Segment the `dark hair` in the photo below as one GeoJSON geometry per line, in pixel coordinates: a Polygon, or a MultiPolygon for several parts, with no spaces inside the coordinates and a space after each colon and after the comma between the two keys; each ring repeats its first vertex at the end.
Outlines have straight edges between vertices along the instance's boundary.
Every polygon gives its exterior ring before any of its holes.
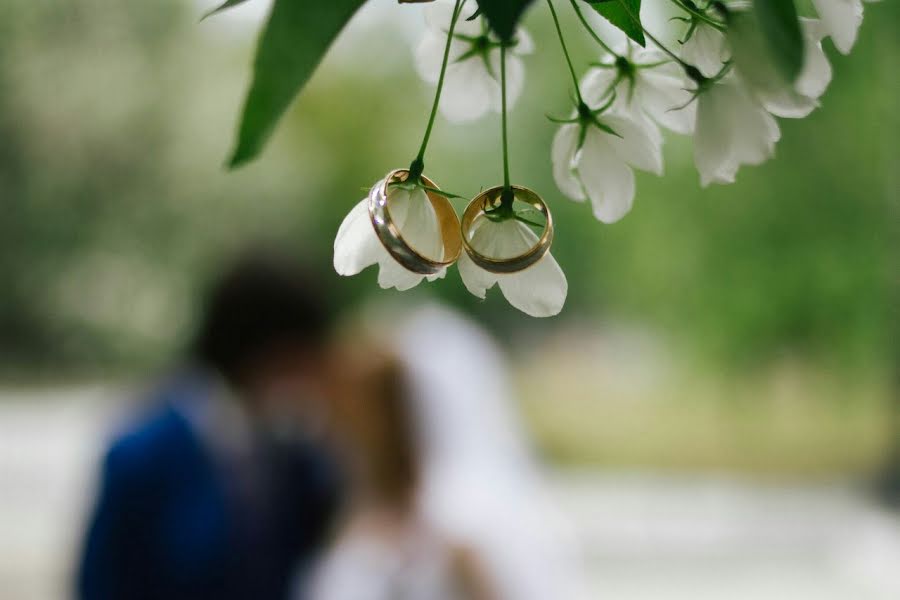
{"type": "Polygon", "coordinates": [[[276,254],[255,252],[246,255],[225,272],[208,294],[198,330],[191,349],[193,358],[214,369],[233,382],[239,379],[244,368],[269,352],[288,345],[313,347],[321,343],[328,329],[329,315],[316,280],[300,265],[285,257],[276,254]]]}

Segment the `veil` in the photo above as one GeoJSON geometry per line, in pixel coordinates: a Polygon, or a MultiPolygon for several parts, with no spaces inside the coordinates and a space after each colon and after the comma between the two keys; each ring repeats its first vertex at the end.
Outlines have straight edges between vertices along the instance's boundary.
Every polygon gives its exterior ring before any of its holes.
{"type": "Polygon", "coordinates": [[[406,315],[396,338],[396,350],[407,368],[424,467],[421,511],[431,523],[476,551],[502,600],[572,600],[583,597],[582,574],[566,524],[551,501],[512,405],[513,395],[506,365],[496,344],[476,325],[448,308],[430,306],[406,315]]]}

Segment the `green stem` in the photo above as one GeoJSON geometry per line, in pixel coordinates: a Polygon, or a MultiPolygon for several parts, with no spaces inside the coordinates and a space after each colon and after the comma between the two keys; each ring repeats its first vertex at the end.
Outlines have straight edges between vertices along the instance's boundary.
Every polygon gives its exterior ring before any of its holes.
{"type": "Polygon", "coordinates": [[[615,57],[619,56],[614,52],[609,45],[605,43],[593,29],[584,16],[581,10],[578,6],[575,0],[569,0],[574,10],[580,21],[591,37],[607,52],[615,57]]]}
{"type": "Polygon", "coordinates": [[[547,0],[548,5],[551,12],[557,33],[574,86],[576,95],[579,105],[585,104],[581,95],[579,82],[571,61],[568,51],[561,29],[557,14],[553,5],[552,0],[547,0]]]}
{"type": "Polygon", "coordinates": [[[445,77],[449,59],[449,55],[452,42],[454,29],[464,4],[466,0],[456,0],[447,37],[438,83],[432,108],[426,130],[417,156],[411,165],[410,170],[410,178],[418,179],[424,168],[424,156],[432,131],[440,101],[445,77]]]}
{"type": "Polygon", "coordinates": [[[421,188],[425,190],[450,199],[469,199],[469,197],[457,194],[444,190],[425,185],[422,185],[421,188]]]}
{"type": "Polygon", "coordinates": [[[543,229],[544,225],[530,220],[525,218],[518,214],[516,214],[515,219],[523,223],[538,229],[543,229]]]}
{"type": "Polygon", "coordinates": [[[509,170],[508,149],[507,122],[507,96],[506,73],[506,44],[502,44],[500,49],[501,61],[501,106],[503,163],[504,179],[504,196],[507,196],[506,192],[511,190],[509,170]]]}
{"type": "Polygon", "coordinates": [[[687,5],[681,0],[669,0],[674,4],[692,16],[706,23],[720,31],[725,31],[726,28],[724,24],[687,5]]]}

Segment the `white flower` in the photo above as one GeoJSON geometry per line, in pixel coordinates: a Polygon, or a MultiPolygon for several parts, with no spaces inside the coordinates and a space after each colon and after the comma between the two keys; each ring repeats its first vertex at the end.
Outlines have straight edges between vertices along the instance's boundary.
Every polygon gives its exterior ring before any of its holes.
{"type": "Polygon", "coordinates": [[[766,109],[774,115],[784,118],[804,118],[819,105],[818,100],[828,87],[832,77],[832,70],[821,44],[826,32],[821,21],[813,19],[801,19],[805,45],[804,64],[800,74],[794,83],[763,90],[757,92],[766,109]]]}
{"type": "MultiPolygon", "coordinates": [[[[449,120],[458,122],[478,119],[492,109],[497,112],[501,112],[500,61],[500,42],[488,29],[486,21],[481,17],[471,21],[467,20],[468,15],[462,14],[457,22],[451,44],[440,109],[442,114],[449,120]]],[[[437,0],[425,8],[426,32],[416,51],[415,61],[417,70],[422,78],[431,83],[437,83],[439,76],[449,28],[455,3],[445,0],[437,0]]],[[[508,107],[512,107],[524,87],[525,71],[521,56],[533,52],[533,43],[527,32],[520,28],[516,32],[514,45],[508,48],[506,55],[507,101],[508,107]]]]}
{"type": "Polygon", "coordinates": [[[698,93],[697,120],[694,141],[695,162],[701,177],[701,185],[706,186],[710,183],[733,183],[738,169],[743,164],[758,165],[773,156],[775,144],[780,137],[780,130],[774,118],[751,92],[736,73],[730,73],[716,83],[711,82],[698,93]]]}
{"type": "Polygon", "coordinates": [[[813,4],[822,21],[826,34],[831,37],[837,49],[843,54],[848,54],[854,45],[857,36],[858,30],[863,18],[863,7],[862,0],[813,0],[813,4]]]}
{"type": "Polygon", "coordinates": [[[590,200],[595,218],[605,223],[613,223],[622,218],[632,207],[635,190],[633,167],[661,175],[663,168],[661,151],[662,137],[657,127],[640,114],[607,113],[594,117],[596,122],[581,118],[578,123],[565,124],[558,131],[553,141],[552,156],[554,178],[561,191],[570,198],[577,201],[590,200]],[[598,125],[611,129],[615,134],[606,131],[598,125]]]}
{"type": "Polygon", "coordinates": [[[600,105],[614,87],[616,95],[614,108],[622,112],[641,110],[654,121],[677,133],[690,134],[694,126],[695,107],[691,101],[693,95],[687,88],[689,83],[682,68],[672,61],[661,50],[637,48],[629,42],[619,53],[619,58],[608,55],[602,60],[603,67],[597,67],[588,72],[582,83],[582,94],[589,105],[600,105]]]}
{"type": "Polygon", "coordinates": [[[682,44],[681,58],[689,64],[695,67],[706,77],[712,77],[719,73],[731,57],[725,34],[705,21],[697,20],[690,37],[682,44]]]}
{"type": "Polygon", "coordinates": [[[820,20],[803,18],[800,22],[804,29],[805,43],[805,60],[803,68],[795,83],[795,88],[798,93],[814,98],[819,98],[824,93],[831,81],[832,75],[832,68],[822,47],[822,39],[826,35],[824,27],[820,20]]]}
{"type": "MultiPolygon", "coordinates": [[[[426,277],[408,270],[395,261],[381,243],[370,220],[367,197],[360,201],[343,220],[334,241],[334,267],[338,274],[349,277],[376,263],[379,267],[378,282],[382,288],[395,288],[402,291],[412,288],[426,277]]],[[[424,190],[418,187],[411,192],[398,187],[390,187],[388,191],[388,209],[393,220],[401,232],[406,242],[424,256],[440,260],[443,255],[443,245],[439,224],[433,207],[424,190]]],[[[428,277],[429,281],[444,277],[446,268],[439,273],[428,277]]],[[[375,193],[384,184],[383,180],[374,185],[370,194],[375,193]]]]}
{"type": "MultiPolygon", "coordinates": [[[[465,286],[475,296],[484,299],[488,289],[498,284],[503,295],[512,306],[533,317],[549,317],[557,314],[563,309],[568,289],[566,277],[556,261],[549,252],[537,263],[519,273],[497,274],[479,268],[464,251],[458,262],[459,271],[465,286]]],[[[469,240],[474,249],[486,256],[501,258],[509,258],[523,254],[538,243],[538,237],[528,226],[514,219],[506,220],[498,223],[482,217],[476,220],[469,240]]]]}

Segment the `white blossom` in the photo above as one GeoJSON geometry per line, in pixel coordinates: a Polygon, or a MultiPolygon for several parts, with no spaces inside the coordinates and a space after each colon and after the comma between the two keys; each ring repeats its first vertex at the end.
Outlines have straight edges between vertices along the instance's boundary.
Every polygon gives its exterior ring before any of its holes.
{"type": "Polygon", "coordinates": [[[796,90],[800,93],[809,97],[818,98],[824,93],[831,81],[832,75],[832,68],[822,47],[822,40],[825,35],[825,30],[821,21],[814,19],[801,19],[806,42],[804,66],[795,83],[796,90]]]}
{"type": "MultiPolygon", "coordinates": [[[[337,233],[334,244],[334,267],[337,273],[343,276],[351,276],[376,263],[379,267],[378,282],[382,288],[395,288],[402,291],[412,288],[426,277],[410,271],[395,261],[379,240],[370,218],[367,197],[361,200],[344,219],[337,233]]],[[[443,245],[439,223],[433,207],[424,190],[418,187],[412,191],[397,187],[390,187],[388,191],[388,210],[406,242],[424,256],[438,260],[443,257],[443,245]]],[[[446,268],[437,274],[428,276],[429,282],[445,276],[446,268]]],[[[384,184],[383,180],[375,184],[370,195],[377,192],[384,184]]]]}
{"type": "Polygon", "coordinates": [[[655,122],[677,133],[690,134],[694,126],[695,108],[691,102],[692,94],[688,89],[689,82],[682,68],[659,50],[638,48],[630,42],[622,48],[618,58],[607,54],[601,62],[604,66],[592,68],[581,83],[583,96],[589,105],[600,105],[612,90],[616,95],[615,109],[622,111],[642,111],[655,122]]]}
{"type": "MultiPolygon", "coordinates": [[[[457,22],[451,44],[440,109],[447,119],[458,122],[478,119],[491,110],[501,112],[500,59],[501,51],[498,38],[489,30],[483,17],[468,22],[466,14],[462,14],[457,22]]],[[[449,28],[455,4],[447,0],[437,0],[425,7],[426,32],[415,53],[415,63],[419,76],[431,83],[438,83],[449,28]]],[[[521,56],[533,52],[533,43],[526,30],[519,28],[515,35],[513,45],[506,50],[507,105],[511,108],[524,88],[525,70],[521,56]]]]}
{"type": "MultiPolygon", "coordinates": [[[[505,274],[492,273],[477,266],[466,253],[462,254],[458,262],[459,271],[465,286],[475,296],[484,299],[488,289],[497,284],[507,301],[517,309],[533,317],[547,317],[556,315],[563,309],[568,289],[566,277],[551,253],[547,252],[537,263],[520,272],[505,274]]],[[[479,253],[494,258],[511,258],[525,253],[538,243],[538,237],[528,226],[514,219],[497,222],[482,217],[474,223],[469,242],[479,253]]]]}
{"type": "Polygon", "coordinates": [[[801,72],[794,83],[759,91],[758,94],[766,109],[774,115],[784,118],[804,118],[819,105],[818,100],[828,87],[832,77],[832,70],[821,43],[826,34],[822,21],[803,18],[801,22],[805,42],[804,64],[801,72]]]}
{"type": "Polygon", "coordinates": [[[551,150],[554,178],[561,191],[570,198],[577,201],[590,200],[595,218],[605,223],[613,223],[622,218],[632,207],[635,191],[633,167],[661,175],[663,168],[661,149],[662,137],[659,129],[640,114],[616,113],[603,113],[596,117],[599,123],[616,133],[606,131],[593,122],[583,121],[562,125],[554,138],[551,150]]]}
{"type": "Polygon", "coordinates": [[[754,95],[736,73],[730,73],[715,83],[711,82],[699,91],[697,101],[697,119],[694,140],[695,161],[703,186],[713,183],[733,183],[739,167],[744,164],[759,165],[773,155],[775,144],[780,137],[780,130],[774,118],[754,95]]]}
{"type": "Polygon", "coordinates": [[[813,4],[823,24],[826,34],[831,37],[837,49],[843,54],[848,54],[855,43],[859,27],[863,18],[863,5],[862,0],[813,0],[813,4]]]}
{"type": "Polygon", "coordinates": [[[685,62],[695,67],[706,77],[712,77],[719,73],[732,56],[724,33],[705,21],[698,20],[690,36],[682,45],[680,56],[685,62]]]}

